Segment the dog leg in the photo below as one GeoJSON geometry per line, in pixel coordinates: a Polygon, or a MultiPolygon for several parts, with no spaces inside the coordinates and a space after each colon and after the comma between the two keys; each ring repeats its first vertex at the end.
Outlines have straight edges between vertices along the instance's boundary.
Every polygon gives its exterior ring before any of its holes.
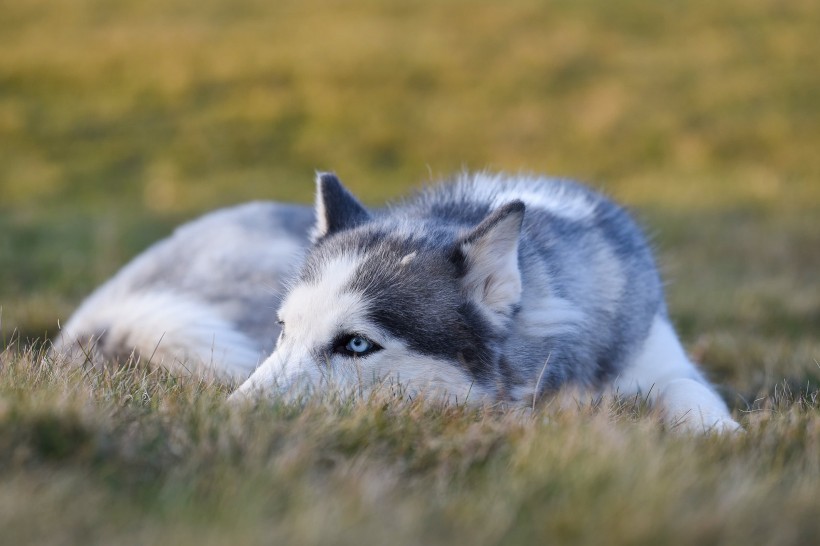
{"type": "Polygon", "coordinates": [[[696,432],[729,432],[742,428],[732,418],[726,405],[701,374],[687,356],[668,320],[659,315],[655,319],[643,348],[636,359],[612,384],[616,392],[622,395],[642,394],[658,407],[668,425],[685,431],[696,432]]]}

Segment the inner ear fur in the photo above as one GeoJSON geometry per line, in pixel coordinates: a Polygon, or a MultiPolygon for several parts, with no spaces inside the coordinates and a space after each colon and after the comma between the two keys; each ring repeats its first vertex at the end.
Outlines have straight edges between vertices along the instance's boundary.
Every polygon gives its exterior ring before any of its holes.
{"type": "Polygon", "coordinates": [[[457,244],[458,252],[464,259],[464,275],[461,284],[466,295],[486,308],[493,313],[508,317],[520,302],[522,286],[518,258],[519,243],[525,210],[523,201],[516,200],[506,204],[492,212],[478,225],[460,239],[457,244]]]}
{"type": "Polygon", "coordinates": [[[355,227],[370,220],[371,216],[365,207],[344,187],[339,179],[334,173],[326,172],[319,172],[316,176],[316,183],[317,187],[315,209],[316,223],[312,232],[312,241],[315,242],[324,237],[334,233],[355,227]]]}

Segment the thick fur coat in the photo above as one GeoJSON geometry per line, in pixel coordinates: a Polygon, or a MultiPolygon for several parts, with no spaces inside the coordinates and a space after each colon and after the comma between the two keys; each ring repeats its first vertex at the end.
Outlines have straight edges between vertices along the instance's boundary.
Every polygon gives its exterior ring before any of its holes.
{"type": "Polygon", "coordinates": [[[92,340],[102,354],[148,353],[153,342],[165,361],[202,361],[233,378],[248,378],[233,396],[280,395],[288,391],[394,381],[413,393],[462,402],[528,402],[569,388],[598,393],[639,394],[658,404],[669,423],[696,430],[737,428],[726,407],[684,352],[668,319],[662,284],[648,244],[632,218],[614,202],[578,183],[541,177],[465,174],[385,209],[371,211],[362,206],[331,173],[318,175],[316,211],[259,204],[215,214],[188,226],[144,254],[88,299],[63,332],[62,347],[92,340]],[[301,263],[286,290],[280,279],[301,263]]]}

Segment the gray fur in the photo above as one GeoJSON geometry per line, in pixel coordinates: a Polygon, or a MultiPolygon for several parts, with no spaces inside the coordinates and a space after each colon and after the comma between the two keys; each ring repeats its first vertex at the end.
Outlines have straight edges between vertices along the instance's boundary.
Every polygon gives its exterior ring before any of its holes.
{"type": "Polygon", "coordinates": [[[328,173],[319,173],[317,183],[317,194],[316,198],[317,222],[312,235],[312,241],[315,242],[321,238],[330,234],[357,226],[370,220],[370,216],[366,209],[347,191],[335,175],[328,173]]]}
{"type": "Polygon", "coordinates": [[[220,375],[246,380],[233,397],[324,381],[336,367],[345,382],[389,375],[429,384],[464,397],[477,391],[479,399],[523,401],[569,386],[600,392],[610,390],[659,401],[667,423],[689,430],[737,430],[728,410],[685,353],[669,323],[661,283],[650,249],[640,229],[626,211],[605,197],[577,183],[544,177],[465,174],[384,209],[369,212],[347,191],[333,174],[319,174],[315,214],[305,207],[255,203],[217,211],[178,229],[171,237],[152,246],[91,295],[68,322],[55,343],[55,351],[81,361],[88,349],[75,350],[84,343],[108,358],[157,353],[164,365],[214,366],[220,375]],[[291,321],[279,333],[276,308],[291,321]],[[287,290],[282,281],[303,264],[287,290]]]}
{"type": "MultiPolygon", "coordinates": [[[[54,343],[54,353],[67,353],[74,360],[87,358],[90,349],[107,360],[122,359],[132,354],[179,363],[190,369],[197,364],[185,362],[188,356],[200,348],[189,346],[184,330],[200,326],[185,323],[198,318],[181,316],[177,324],[173,316],[167,332],[161,332],[155,344],[145,343],[135,345],[132,334],[151,325],[137,323],[129,310],[148,300],[149,296],[159,294],[202,305],[233,330],[230,335],[243,336],[254,359],[234,365],[246,373],[228,373],[231,377],[245,378],[260,360],[273,350],[278,330],[275,315],[284,288],[283,281],[295,272],[308,241],[308,232],[314,221],[313,211],[308,207],[265,202],[254,202],[213,212],[180,227],[169,237],[151,246],[88,297],[65,325],[54,343]],[[113,307],[120,310],[114,317],[109,310],[113,307]]],[[[155,318],[159,319],[169,309],[157,309],[155,318]]]]}
{"type": "Polygon", "coordinates": [[[534,383],[543,369],[540,392],[553,392],[568,383],[597,388],[617,377],[643,343],[655,315],[665,312],[661,283],[648,246],[638,226],[623,209],[601,195],[570,181],[531,177],[505,178],[466,174],[373,215],[370,221],[330,234],[310,249],[301,278],[308,283],[333,256],[357,252],[365,255],[349,289],[363,291],[375,321],[408,343],[414,350],[453,362],[467,370],[478,385],[497,388],[500,395],[534,383]],[[527,205],[519,241],[519,263],[524,297],[510,320],[499,326],[486,318],[476,304],[461,293],[460,280],[465,273],[459,242],[499,207],[494,198],[507,192],[535,194],[586,203],[591,213],[581,218],[569,218],[541,207],[527,205]],[[534,300],[543,303],[557,297],[572,303],[585,318],[556,336],[534,333],[526,303],[534,300]],[[624,279],[622,290],[609,294],[599,275],[608,271],[620,271],[624,279]],[[417,257],[407,265],[400,265],[400,258],[414,251],[417,257]]]}

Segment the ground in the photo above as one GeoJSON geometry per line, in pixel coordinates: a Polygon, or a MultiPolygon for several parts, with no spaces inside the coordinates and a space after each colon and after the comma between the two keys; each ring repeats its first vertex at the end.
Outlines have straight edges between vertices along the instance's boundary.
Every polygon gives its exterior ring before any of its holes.
{"type": "Polygon", "coordinates": [[[508,544],[537,542],[682,544],[807,543],[820,533],[820,283],[820,154],[820,72],[816,68],[816,31],[820,5],[808,0],[642,2],[427,1],[404,4],[369,1],[203,1],[0,0],[0,348],[0,527],[9,543],[430,543],[508,544]],[[661,427],[638,400],[567,410],[549,404],[528,412],[500,408],[475,410],[396,400],[388,393],[363,403],[337,398],[231,409],[224,402],[228,389],[142,369],[71,372],[40,364],[38,345],[93,287],[176,224],[209,209],[256,198],[309,202],[315,169],[332,169],[370,205],[398,196],[411,187],[464,168],[539,172],[585,180],[631,207],[652,236],[667,283],[670,313],[688,349],[717,384],[747,433],[730,437],[685,438],[661,427]]]}

